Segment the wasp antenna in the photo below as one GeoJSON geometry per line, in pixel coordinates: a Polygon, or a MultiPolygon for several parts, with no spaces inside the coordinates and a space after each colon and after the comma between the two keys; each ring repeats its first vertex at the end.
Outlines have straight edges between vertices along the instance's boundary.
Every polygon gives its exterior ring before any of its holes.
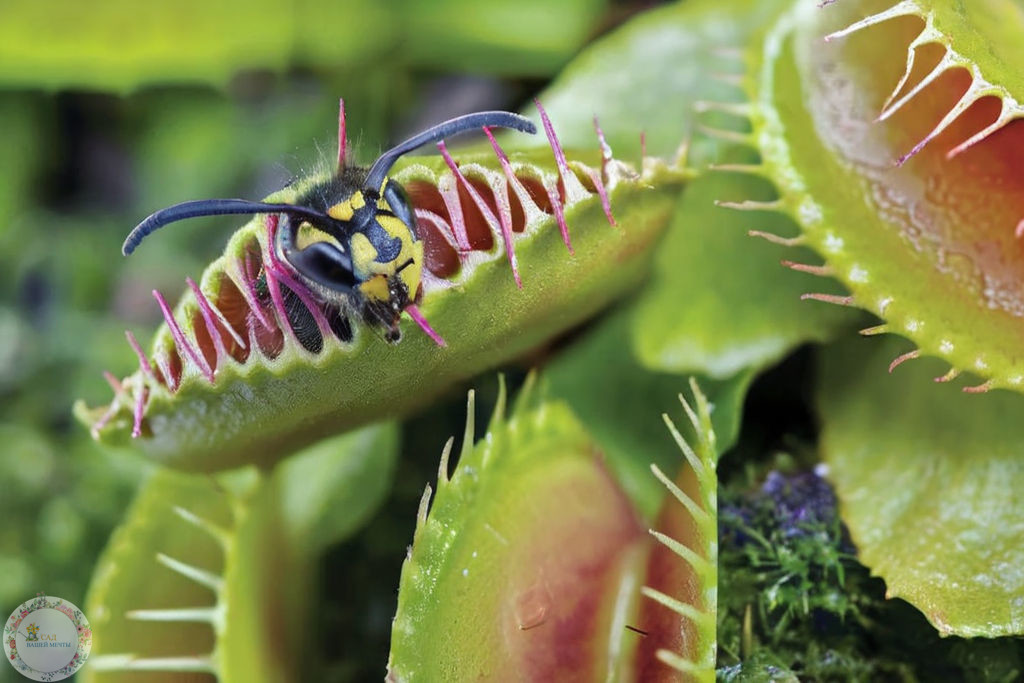
{"type": "Polygon", "coordinates": [[[515,113],[500,111],[487,111],[469,114],[445,121],[414,136],[381,154],[371,167],[364,184],[364,190],[378,191],[391,167],[401,156],[426,144],[439,141],[462,132],[483,127],[502,127],[532,134],[536,133],[536,126],[528,119],[515,113]]]}
{"type": "Polygon", "coordinates": [[[335,220],[310,208],[288,204],[271,204],[238,199],[208,199],[183,202],[153,213],[140,223],[129,233],[121,249],[125,256],[130,255],[149,234],[171,223],[191,218],[216,215],[286,213],[298,216],[325,226],[337,223],[335,220]]]}

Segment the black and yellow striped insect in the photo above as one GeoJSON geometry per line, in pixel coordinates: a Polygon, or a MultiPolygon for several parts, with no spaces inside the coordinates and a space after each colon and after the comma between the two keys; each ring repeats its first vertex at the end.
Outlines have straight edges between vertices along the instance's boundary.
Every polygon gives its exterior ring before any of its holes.
{"type": "Polygon", "coordinates": [[[165,225],[193,217],[233,214],[267,214],[277,216],[280,222],[273,247],[278,257],[320,301],[353,310],[368,323],[384,327],[388,341],[398,341],[398,322],[403,311],[408,311],[437,342],[441,340],[419,316],[414,305],[422,295],[421,278],[424,265],[424,245],[417,233],[414,210],[401,186],[386,175],[399,157],[424,145],[474,128],[503,127],[533,134],[537,128],[527,119],[511,112],[495,111],[479,112],[454,118],[421,132],[380,155],[369,168],[345,165],[344,108],[339,121],[338,170],[332,178],[310,189],[293,204],[275,204],[236,199],[211,199],[184,202],[153,213],[133,229],[124,242],[123,254],[130,255],[146,236],[165,225]]]}

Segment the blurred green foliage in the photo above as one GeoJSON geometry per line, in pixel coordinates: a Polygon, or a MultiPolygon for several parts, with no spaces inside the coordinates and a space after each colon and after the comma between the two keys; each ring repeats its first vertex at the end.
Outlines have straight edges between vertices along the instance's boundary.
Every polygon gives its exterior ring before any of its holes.
{"type": "Polygon", "coordinates": [[[295,66],[331,73],[343,65],[373,77],[376,66],[386,63],[404,68],[450,70],[478,73],[547,76],[567,60],[594,29],[606,0],[574,0],[552,4],[535,0],[520,0],[516,3],[484,4],[458,0],[424,3],[411,0],[383,3],[366,0],[341,0],[325,3],[308,0],[271,0],[214,2],[161,0],[143,5],[117,0],[86,4],[6,0],[0,7],[0,85],[9,87],[78,88],[123,92],[154,84],[208,84],[223,87],[244,70],[282,73],[295,66]]]}
{"type": "MultiPolygon", "coordinates": [[[[149,290],[176,291],[223,247],[228,223],[211,219],[182,223],[129,261],[120,261],[118,246],[129,228],[155,208],[198,197],[263,195],[334,161],[336,99],[345,97],[354,157],[369,161],[389,140],[468,109],[518,108],[588,41],[639,7],[593,0],[482,5],[466,1],[375,3],[366,0],[227,3],[46,3],[0,0],[0,121],[5,139],[0,161],[0,508],[0,607],[8,609],[41,590],[85,604],[85,590],[97,558],[149,470],[133,454],[99,449],[69,415],[75,396],[95,405],[109,396],[101,372],[124,376],[133,364],[122,334],[126,326],[145,339],[159,320],[149,290]]],[[[881,584],[850,559],[835,517],[817,521],[812,533],[787,536],[773,506],[757,503],[769,470],[794,470],[792,461],[765,463],[765,454],[792,438],[817,439],[808,388],[818,378],[804,351],[755,382],[753,375],[806,341],[827,341],[850,320],[846,313],[796,304],[801,280],[774,266],[773,246],[740,244],[744,228],[791,228],[770,217],[742,223],[705,200],[770,192],[755,181],[719,175],[695,183],[660,254],[652,284],[629,306],[563,344],[545,376],[545,392],[569,402],[637,508],[651,518],[662,491],[645,470],[649,459],[668,469],[678,455],[657,414],[675,409],[684,371],[715,377],[700,381],[715,405],[713,417],[722,450],[739,443],[725,462],[725,500],[751,512],[727,522],[736,534],[756,532],[768,543],[723,544],[721,637],[725,680],[784,680],[788,670],[841,681],[843,673],[899,676],[928,659],[919,673],[971,680],[1012,680],[1022,668],[1020,642],[939,639],[920,615],[904,603],[884,603],[881,584]],[[740,663],[744,611],[756,613],[754,653],[740,663]],[[692,291],[692,307],[676,316],[664,311],[692,291]],[[601,400],[608,385],[616,386],[620,407],[601,400]]],[[[303,475],[331,488],[330,473],[357,487],[307,500],[305,486],[290,487],[281,498],[320,556],[312,593],[322,596],[310,669],[324,682],[380,677],[387,657],[400,562],[411,537],[423,483],[433,477],[443,440],[462,429],[464,402],[458,395],[405,422],[394,482],[390,461],[345,472],[311,463],[303,475]]],[[[639,128],[647,129],[649,153],[669,154],[692,125],[723,120],[690,116],[692,99],[721,96],[723,85],[701,80],[707,69],[727,70],[729,59],[701,57],[710,46],[741,44],[763,19],[763,3],[741,0],[742,17],[710,0],[689,0],[590,47],[541,98],[565,126],[564,141],[595,149],[590,117],[608,106],[604,129],[616,152],[639,157],[639,128]],[[669,15],[701,30],[680,30],[669,15]]],[[[696,134],[690,151],[697,162],[746,162],[744,153],[696,134]]],[[[476,381],[481,404],[496,394],[491,377],[476,381]]],[[[858,433],[890,417],[857,413],[858,433]]],[[[848,380],[833,385],[831,402],[839,403],[848,380]]],[[[12,670],[0,665],[0,681],[13,680],[12,670]]],[[[520,384],[523,372],[513,367],[510,384],[520,384]]]]}

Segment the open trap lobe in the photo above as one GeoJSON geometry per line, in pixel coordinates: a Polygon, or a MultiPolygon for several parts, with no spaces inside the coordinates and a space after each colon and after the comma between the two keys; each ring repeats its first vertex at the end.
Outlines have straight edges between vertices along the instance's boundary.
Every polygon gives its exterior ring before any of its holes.
{"type": "MultiPolygon", "coordinates": [[[[223,257],[212,264],[203,275],[201,287],[193,282],[174,311],[156,291],[165,320],[149,357],[138,348],[140,371],[122,384],[107,412],[91,428],[97,435],[120,409],[130,406],[133,416],[133,437],[146,434],[145,414],[154,390],[175,394],[185,382],[203,381],[216,386],[218,374],[227,367],[242,368],[253,363],[275,363],[283,354],[295,352],[312,360],[329,350],[349,348],[363,331],[372,327],[374,313],[320,300],[268,246],[275,243],[279,216],[271,215],[256,218],[234,236],[223,257]]],[[[541,109],[557,172],[550,172],[532,160],[511,160],[489,134],[494,157],[458,163],[441,142],[438,146],[446,167],[425,174],[416,164],[391,176],[408,194],[416,217],[416,231],[426,250],[421,294],[468,282],[477,266],[505,254],[517,284],[521,287],[514,241],[553,216],[568,250],[572,249],[565,213],[568,207],[597,195],[611,224],[615,225],[607,192],[619,181],[640,177],[622,162],[615,162],[615,173],[608,174],[606,158],[598,169],[566,158],[545,114],[541,109]]],[[[298,201],[324,210],[364,180],[365,169],[347,169],[337,176],[308,186],[298,201]]],[[[407,311],[435,341],[444,344],[412,305],[407,311]]]]}

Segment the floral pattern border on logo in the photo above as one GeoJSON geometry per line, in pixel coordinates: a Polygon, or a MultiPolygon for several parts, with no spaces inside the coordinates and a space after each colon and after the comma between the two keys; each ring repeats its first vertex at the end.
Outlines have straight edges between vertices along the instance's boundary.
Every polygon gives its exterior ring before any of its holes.
{"type": "Polygon", "coordinates": [[[4,625],[3,640],[5,654],[12,666],[26,677],[34,680],[47,682],[64,680],[76,672],[87,661],[92,645],[92,632],[87,618],[75,605],[65,600],[41,594],[17,607],[4,625]],[[65,614],[75,626],[78,634],[78,647],[70,662],[59,670],[44,672],[35,669],[23,662],[17,651],[16,635],[20,624],[34,612],[43,609],[55,609],[65,614]]]}

